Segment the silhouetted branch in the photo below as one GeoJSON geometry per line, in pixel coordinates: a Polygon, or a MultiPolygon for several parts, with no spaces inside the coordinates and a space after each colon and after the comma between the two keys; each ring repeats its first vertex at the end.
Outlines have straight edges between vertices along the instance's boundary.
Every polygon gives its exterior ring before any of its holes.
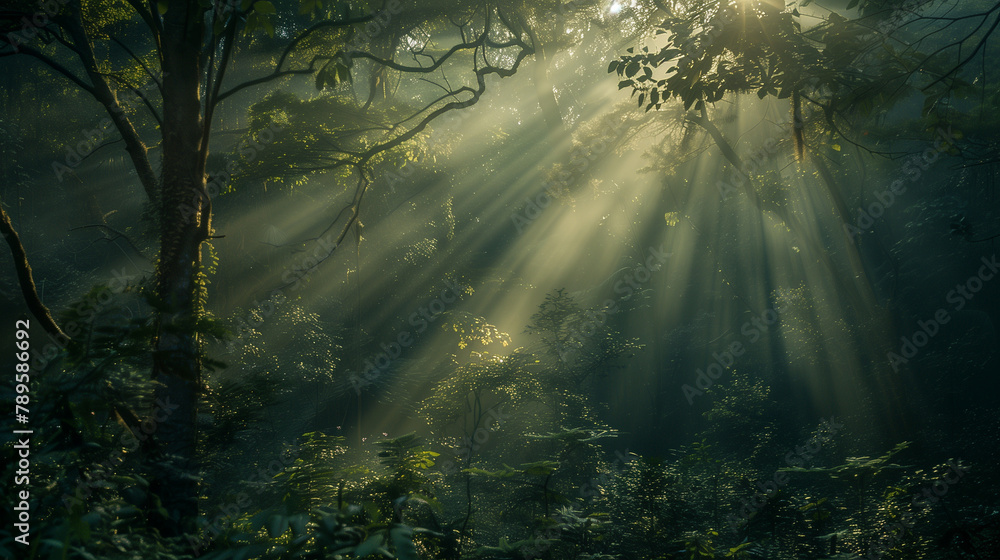
{"type": "Polygon", "coordinates": [[[22,293],[28,308],[31,313],[39,322],[44,330],[55,339],[67,341],[71,340],[56,323],[48,309],[41,300],[37,292],[30,265],[23,246],[1,202],[0,205],[0,231],[11,250],[15,268],[22,293]]]}

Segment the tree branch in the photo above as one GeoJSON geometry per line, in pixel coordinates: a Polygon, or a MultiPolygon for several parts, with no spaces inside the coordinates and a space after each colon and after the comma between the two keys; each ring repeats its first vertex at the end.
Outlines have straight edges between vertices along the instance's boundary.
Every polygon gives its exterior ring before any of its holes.
{"type": "Polygon", "coordinates": [[[301,42],[314,32],[331,27],[344,27],[358,23],[363,23],[373,20],[374,14],[360,17],[341,20],[326,20],[318,22],[304,31],[287,45],[279,58],[274,70],[271,74],[250,80],[237,85],[216,97],[214,103],[219,103],[230,96],[246,88],[262,84],[284,76],[299,74],[308,74],[314,71],[313,67],[318,57],[313,59],[308,69],[286,70],[280,70],[287,58],[297,46],[301,42]]]}
{"type": "Polygon", "coordinates": [[[86,83],[79,77],[59,63],[45,55],[39,51],[27,45],[13,45],[6,36],[0,35],[1,40],[27,55],[37,59],[41,61],[57,72],[62,74],[79,87],[96,98],[97,94],[95,88],[91,85],[86,83]]]}
{"type": "Polygon", "coordinates": [[[81,62],[94,85],[91,93],[105,108],[126,145],[126,151],[129,155],[147,197],[152,202],[157,201],[157,177],[148,158],[148,150],[132,123],[119,104],[117,96],[100,73],[89,37],[83,25],[79,9],[75,9],[71,17],[67,17],[64,24],[79,52],[81,62]]]}
{"type": "Polygon", "coordinates": [[[6,211],[0,202],[0,230],[11,251],[21,291],[30,312],[39,322],[44,330],[54,339],[67,341],[72,340],[59,328],[48,309],[40,299],[33,279],[32,270],[30,266],[24,249],[6,211]]]}
{"type": "Polygon", "coordinates": [[[155,121],[162,127],[163,123],[162,119],[153,106],[151,101],[143,94],[141,90],[135,87],[116,76],[112,75],[107,75],[134,92],[147,108],[155,121]]]}
{"type": "MultiPolygon", "coordinates": [[[[209,140],[211,132],[214,110],[218,103],[222,83],[233,52],[235,39],[238,16],[233,13],[226,28],[225,44],[223,46],[223,53],[219,65],[219,69],[213,84],[212,75],[213,68],[209,68],[209,77],[206,83],[206,88],[209,92],[206,98],[202,144],[202,158],[207,161],[209,140]]],[[[211,56],[214,58],[214,48],[211,56]]]]}
{"type": "Polygon", "coordinates": [[[70,228],[69,231],[73,231],[92,228],[100,228],[111,232],[117,235],[117,237],[111,238],[104,237],[112,242],[119,238],[124,239],[134,252],[147,261],[152,262],[137,246],[126,234],[105,224],[92,224],[70,228]]]}
{"type": "Polygon", "coordinates": [[[1000,24],[1000,15],[998,15],[992,25],[981,40],[980,40],[971,54],[966,58],[955,65],[951,69],[923,88],[921,89],[925,91],[949,77],[957,72],[976,56],[980,49],[984,47],[989,38],[996,30],[1000,24]]]}
{"type": "MultiPolygon", "coordinates": [[[[311,168],[310,171],[329,170],[345,166],[353,167],[358,170],[360,177],[352,202],[340,212],[334,220],[318,238],[331,228],[345,211],[350,212],[346,222],[328,254],[302,273],[307,273],[331,256],[349,232],[360,216],[360,207],[368,188],[370,181],[366,175],[366,167],[369,161],[377,155],[398,146],[411,139],[422,131],[435,119],[447,112],[468,107],[477,103],[486,90],[486,76],[494,74],[502,78],[514,75],[524,59],[535,52],[533,48],[521,41],[518,37],[506,43],[498,43],[489,38],[490,28],[488,24],[476,41],[466,41],[449,50],[447,54],[442,57],[442,61],[456,52],[470,48],[474,49],[473,58],[477,57],[480,47],[484,50],[486,46],[504,48],[508,46],[517,46],[521,47],[510,68],[495,67],[488,63],[484,66],[475,68],[477,87],[464,86],[439,97],[437,101],[456,96],[460,93],[468,92],[472,96],[464,101],[457,100],[448,103],[427,114],[408,130],[363,152],[353,153],[341,150],[342,154],[353,156],[353,158],[340,157],[328,165],[311,168]]],[[[407,71],[411,68],[396,64],[392,64],[373,56],[366,57],[390,67],[407,71]]],[[[400,122],[406,122],[429,110],[433,103],[400,122]]],[[[413,70],[419,72],[431,71],[439,65],[432,67],[418,67],[413,70]]],[[[299,281],[297,280],[280,288],[282,289],[299,281]]]]}
{"type": "Polygon", "coordinates": [[[159,36],[162,30],[162,26],[158,26],[158,21],[154,18],[159,17],[157,13],[153,11],[154,7],[152,2],[149,3],[150,11],[144,8],[140,0],[125,0],[136,12],[149,28],[152,33],[156,43],[158,53],[159,51],[159,36]]]}
{"type": "Polygon", "coordinates": [[[158,78],[148,67],[131,49],[116,37],[112,34],[111,39],[130,55],[145,71],[161,92],[162,94],[162,85],[158,78]]]}

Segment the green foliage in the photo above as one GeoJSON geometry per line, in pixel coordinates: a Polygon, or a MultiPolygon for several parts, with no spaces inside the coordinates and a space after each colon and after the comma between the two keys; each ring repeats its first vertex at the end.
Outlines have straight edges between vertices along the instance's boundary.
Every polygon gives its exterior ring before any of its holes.
{"type": "MultiPolygon", "coordinates": [[[[108,292],[97,289],[67,312],[86,322],[87,334],[69,348],[48,361],[44,370],[34,371],[30,408],[31,545],[27,548],[14,542],[13,526],[0,527],[0,551],[18,550],[21,558],[129,559],[139,555],[146,558],[168,559],[185,558],[182,542],[161,537],[149,529],[148,518],[164,512],[159,497],[150,492],[149,473],[162,466],[143,427],[157,429],[159,412],[147,409],[153,387],[142,360],[127,351],[139,327],[112,312],[123,305],[121,294],[112,298],[90,318],[89,297],[108,292]],[[122,346],[121,355],[112,351],[116,341],[122,346]]],[[[0,397],[14,403],[13,375],[0,384],[0,397]]],[[[14,482],[17,461],[8,461],[0,474],[14,482]]],[[[0,443],[8,448],[17,442],[18,437],[7,430],[0,443]]]]}
{"type": "MultiPolygon", "coordinates": [[[[618,89],[630,89],[640,108],[660,110],[671,98],[680,100],[684,108],[699,111],[734,94],[754,93],[758,98],[795,99],[822,109],[824,131],[838,136],[852,132],[853,123],[843,116],[877,117],[895,106],[915,100],[924,107],[920,116],[924,125],[942,111],[960,119],[953,107],[958,99],[981,99],[990,86],[971,82],[973,56],[956,61],[954,51],[983,49],[992,32],[981,33],[986,11],[969,6],[968,12],[957,18],[943,17],[934,11],[939,3],[932,1],[901,7],[898,2],[851,0],[850,5],[848,17],[834,10],[814,25],[815,14],[798,11],[809,2],[790,3],[783,11],[771,1],[698,0],[673,4],[663,21],[654,29],[662,47],[632,47],[608,65],[608,72],[618,74],[618,89]]],[[[769,204],[780,204],[783,197],[768,197],[769,204]]]]}
{"type": "Polygon", "coordinates": [[[418,560],[413,541],[414,534],[434,534],[432,532],[397,523],[365,523],[363,508],[350,506],[342,510],[330,507],[317,508],[306,514],[287,515],[277,510],[265,510],[241,522],[238,531],[228,535],[226,545],[201,557],[207,560],[226,560],[252,557],[269,560],[284,560],[318,558],[377,558],[407,560],[418,560]]]}
{"type": "Polygon", "coordinates": [[[746,542],[738,545],[734,547],[729,548],[729,551],[725,555],[725,557],[738,558],[750,558],[750,553],[749,549],[754,543],[746,542]]]}
{"type": "Polygon", "coordinates": [[[572,449],[578,445],[591,443],[606,438],[614,438],[619,435],[616,430],[606,429],[602,430],[598,429],[591,429],[576,427],[563,430],[559,432],[554,432],[542,435],[534,434],[529,434],[528,437],[532,438],[557,441],[566,446],[567,449],[572,449]]]}
{"type": "Polygon", "coordinates": [[[386,491],[389,496],[395,499],[425,490],[430,481],[427,475],[428,470],[434,466],[434,458],[441,454],[425,449],[420,445],[420,439],[414,432],[389,440],[382,440],[375,443],[381,450],[378,454],[381,464],[391,470],[393,480],[386,491]]]}
{"type": "Polygon", "coordinates": [[[608,71],[617,73],[621,79],[619,88],[632,88],[639,96],[639,106],[658,110],[670,97],[680,98],[686,110],[693,105],[699,110],[709,103],[715,103],[730,93],[756,92],[760,98],[771,95],[782,99],[806,88],[812,93],[833,84],[831,69],[860,54],[860,46],[850,41],[844,31],[834,37],[832,31],[824,48],[819,48],[814,40],[803,35],[797,18],[791,13],[778,11],[765,2],[703,1],[689,3],[681,10],[670,13],[656,30],[657,34],[666,37],[666,45],[655,52],[644,46],[638,53],[632,48],[609,65],[608,71]],[[753,25],[744,25],[743,21],[752,21],[753,25]]]}
{"type": "MultiPolygon", "coordinates": [[[[616,367],[619,360],[630,355],[641,347],[635,340],[625,339],[607,323],[608,317],[613,311],[602,307],[585,309],[563,289],[557,289],[555,293],[546,294],[545,299],[533,316],[525,332],[539,336],[546,356],[552,360],[553,366],[571,379],[573,384],[580,384],[616,367]]],[[[632,297],[630,301],[615,302],[619,313],[638,305],[641,295],[632,297]]]]}
{"type": "Polygon", "coordinates": [[[477,342],[485,346],[497,341],[504,347],[509,346],[510,340],[509,334],[501,331],[495,326],[487,322],[484,317],[480,317],[464,311],[458,311],[449,314],[447,322],[442,325],[443,329],[452,331],[459,335],[458,346],[461,350],[466,348],[470,342],[477,342]]]}
{"type": "MultiPolygon", "coordinates": [[[[416,432],[374,442],[369,461],[347,446],[344,438],[316,431],[302,434],[295,463],[266,483],[282,500],[241,510],[201,556],[213,560],[234,558],[297,559],[326,557],[422,559],[426,558],[513,559],[524,557],[603,560],[637,557],[672,559],[753,558],[763,549],[773,558],[817,556],[832,545],[860,552],[906,515],[923,520],[930,514],[912,509],[911,496],[940,477],[943,469],[924,472],[894,462],[909,447],[905,441],[877,457],[846,457],[838,466],[778,469],[795,477],[754,513],[744,534],[734,536],[714,529],[738,506],[726,497],[738,495],[737,481],[779,459],[768,437],[752,438],[753,431],[771,432],[765,411],[771,408],[767,384],[737,377],[720,388],[706,417],[715,428],[671,459],[643,457],[620,464],[597,463],[601,444],[621,435],[609,426],[563,427],[552,421],[534,424],[514,445],[528,441],[529,459],[507,464],[496,449],[480,449],[478,463],[444,476],[434,472],[439,454],[428,449],[416,432]],[[455,480],[466,480],[475,508],[462,533],[464,505],[452,488],[455,480]],[[536,520],[499,515],[482,506],[493,503],[499,512],[535,510],[536,520]],[[750,450],[735,452],[729,442],[735,438],[750,450]],[[464,547],[457,536],[467,535],[464,547]]],[[[34,557],[127,558],[122,549],[152,558],[184,558],[186,543],[150,537],[145,512],[160,509],[158,498],[150,492],[140,453],[126,453],[121,463],[91,468],[115,447],[115,437],[104,433],[117,426],[121,395],[109,390],[128,378],[127,369],[103,367],[112,385],[56,371],[50,388],[72,396],[64,402],[55,397],[41,412],[50,424],[37,455],[39,480],[69,492],[75,472],[87,477],[89,495],[62,511],[57,492],[39,505],[40,544],[34,557]]],[[[237,411],[265,406],[272,391],[266,376],[250,377],[242,384],[225,380],[210,392],[215,423],[205,441],[224,451],[226,439],[258,422],[254,417],[241,420],[237,411]]],[[[500,394],[515,370],[498,358],[480,363],[464,396],[500,394]]],[[[928,536],[915,529],[887,548],[886,558],[923,557],[931,544],[928,536]]],[[[540,383],[539,387],[558,387],[567,379],[556,369],[539,369],[551,378],[538,381],[526,373],[516,384],[540,383]]],[[[526,395],[506,402],[524,410],[542,397],[526,395]]],[[[470,411],[482,417],[489,409],[473,398],[470,411]]],[[[524,364],[541,364],[543,359],[520,352],[524,364]]],[[[148,393],[150,386],[135,378],[135,391],[148,393]]],[[[490,436],[510,439],[510,430],[490,436]]],[[[546,403],[565,398],[548,394],[546,403]]],[[[10,544],[9,532],[0,538],[10,544]]]]}
{"type": "Polygon", "coordinates": [[[808,520],[814,524],[820,524],[830,519],[831,517],[831,511],[828,503],[828,498],[824,497],[815,502],[811,502],[799,508],[799,511],[806,513],[808,520]]]}
{"type": "Polygon", "coordinates": [[[876,459],[865,456],[859,457],[849,457],[845,463],[833,467],[825,468],[816,467],[812,468],[792,467],[784,468],[780,470],[789,472],[826,474],[832,478],[856,479],[878,475],[885,469],[904,469],[908,467],[889,462],[892,457],[908,448],[911,442],[902,442],[892,447],[894,448],[876,459]]]}
{"type": "Polygon", "coordinates": [[[351,68],[353,65],[353,59],[346,57],[341,50],[317,72],[315,86],[317,90],[321,91],[328,87],[333,90],[342,83],[353,83],[351,68]]]}
{"type": "Polygon", "coordinates": [[[716,546],[712,539],[719,536],[718,532],[713,530],[709,530],[704,533],[688,533],[684,538],[682,542],[689,559],[694,560],[708,558],[716,558],[716,546]]]}
{"type": "Polygon", "coordinates": [[[712,395],[711,408],[703,414],[708,424],[705,435],[712,440],[720,442],[719,446],[726,446],[725,452],[756,459],[769,453],[775,428],[775,417],[776,403],[771,397],[771,389],[767,383],[749,374],[745,368],[739,368],[732,372],[729,380],[724,384],[718,384],[710,388],[708,393],[712,395]]]}
{"type": "Polygon", "coordinates": [[[423,401],[420,412],[422,416],[444,424],[449,424],[459,419],[468,407],[467,402],[470,396],[485,393],[493,394],[495,399],[511,407],[516,408],[545,394],[549,380],[543,375],[539,362],[534,356],[516,350],[508,356],[495,356],[484,353],[480,355],[480,360],[456,367],[452,374],[435,385],[432,395],[423,401]]]}
{"type": "Polygon", "coordinates": [[[283,501],[290,511],[308,511],[314,508],[333,504],[342,505],[343,481],[346,476],[344,465],[338,464],[338,460],[346,451],[343,436],[329,436],[321,432],[311,432],[302,435],[298,456],[292,465],[277,475],[274,480],[282,487],[284,495],[283,501]]]}
{"type": "Polygon", "coordinates": [[[476,475],[505,479],[520,476],[551,476],[559,467],[559,463],[552,461],[539,461],[539,462],[524,464],[517,468],[512,467],[505,465],[503,469],[494,471],[490,471],[474,467],[462,470],[465,472],[476,475]]]}
{"type": "MultiPolygon", "coordinates": [[[[745,360],[728,381],[712,388],[703,434],[671,458],[615,453],[625,465],[603,461],[606,443],[622,434],[599,419],[607,388],[597,383],[640,346],[614,329],[629,320],[560,290],[547,294],[526,328],[534,343],[505,354],[469,353],[434,362],[413,392],[414,408],[430,427],[397,437],[349,447],[332,429],[355,399],[324,392],[343,372],[342,335],[306,299],[236,312],[226,324],[207,313],[157,329],[153,316],[169,310],[147,285],[60,288],[81,295],[58,314],[60,324],[79,326],[74,342],[51,359],[34,396],[32,466],[34,543],[28,558],[189,558],[193,552],[183,539],[163,539],[155,526],[168,514],[150,476],[170,466],[143,435],[152,393],[150,340],[159,335],[231,342],[228,371],[208,354],[193,356],[208,373],[198,409],[197,459],[181,479],[200,481],[206,519],[246,489],[261,489],[258,499],[234,514],[204,556],[212,560],[255,558],[545,559],[560,560],[712,558],[827,558],[859,553],[909,513],[919,523],[885,549],[884,558],[996,557],[978,536],[997,532],[989,516],[952,502],[914,514],[911,498],[943,473],[895,463],[907,442],[874,459],[829,450],[831,467],[778,469],[793,481],[763,500],[739,535],[718,532],[747,486],[780,461],[771,389],[745,360]],[[250,482],[247,476],[284,435],[301,433],[296,461],[274,477],[250,482]],[[445,472],[438,448],[452,449],[462,434],[460,469],[445,472]],[[304,394],[334,411],[326,417],[301,405],[304,394]],[[486,422],[500,408],[514,418],[505,425],[486,422]],[[307,428],[293,432],[283,417],[307,428]]],[[[672,103],[699,111],[736,93],[783,99],[801,95],[820,106],[830,127],[838,114],[880,115],[911,95],[924,121],[904,129],[910,132],[946,124],[961,104],[996,82],[971,83],[944,57],[928,57],[921,39],[901,45],[876,33],[850,11],[873,15],[901,4],[884,0],[849,0],[847,17],[833,13],[811,30],[799,27],[806,0],[775,9],[770,2],[697,0],[656,4],[675,8],[657,29],[663,49],[632,48],[608,67],[647,111],[672,103]]],[[[374,59],[354,56],[360,26],[335,26],[304,41],[278,68],[313,78],[316,91],[288,90],[281,79],[250,107],[231,159],[235,166],[218,209],[259,184],[302,185],[305,177],[326,171],[331,193],[317,207],[356,187],[357,173],[419,161],[428,177],[441,168],[425,144],[403,139],[416,107],[437,108],[458,94],[418,91],[374,59]],[[365,88],[386,92],[394,84],[408,94],[382,105],[356,97],[365,88]]],[[[448,1],[406,5],[416,13],[371,41],[371,56],[397,60],[441,57],[445,37],[475,33],[484,13],[506,25],[483,44],[529,37],[540,67],[558,46],[581,45],[582,36],[565,28],[607,24],[605,2],[516,2],[500,6],[448,1]]],[[[245,0],[204,35],[210,44],[241,28],[253,55],[269,62],[282,54],[265,39],[294,36],[303,22],[382,10],[382,3],[309,0],[287,3],[245,0]]],[[[102,56],[90,79],[108,75],[121,96],[148,79],[143,65],[156,66],[163,44],[149,40],[146,51],[110,56],[110,36],[129,38],[143,24],[124,3],[96,0],[80,4],[85,28],[102,56]]],[[[465,235],[451,197],[421,221],[435,232],[413,235],[391,258],[409,265],[402,277],[452,255],[465,235]]],[[[461,351],[472,343],[509,345],[495,318],[451,309],[439,325],[461,351]]],[[[792,223],[793,196],[778,170],[761,170],[750,178],[761,207],[792,223]]],[[[996,96],[992,91],[968,122],[985,154],[993,158],[996,96]]],[[[191,279],[200,306],[208,304],[208,277],[218,272],[220,242],[207,248],[204,271],[191,279]]],[[[608,138],[602,124],[575,137],[574,163],[608,138]]],[[[91,42],[55,33],[57,21],[39,36],[46,57],[59,45],[82,47],[91,42]]],[[[474,50],[473,65],[511,58],[514,47],[474,50]]],[[[9,526],[0,527],[0,555],[19,550],[9,526]]],[[[809,358],[828,360],[813,321],[807,321],[817,349],[809,358]]],[[[556,164],[553,174],[581,181],[585,173],[556,164]]],[[[13,158],[8,140],[21,140],[5,126],[0,153],[13,158]]],[[[227,44],[215,43],[203,54],[216,65],[227,44]]],[[[357,395],[358,423],[369,429],[370,413],[357,395]]],[[[15,393],[8,380],[0,381],[0,400],[11,403],[15,393]]],[[[5,179],[28,180],[22,167],[4,167],[5,179]]],[[[620,307],[643,305],[650,292],[645,289],[620,307]]],[[[637,434],[648,450],[656,447],[659,434],[637,434]]],[[[169,16],[174,4],[160,1],[148,9],[169,16]]],[[[7,463],[0,474],[11,481],[16,465],[7,463]]],[[[70,21],[73,4],[61,8],[60,21],[70,21]]],[[[357,320],[361,339],[374,322],[357,320]]],[[[64,139],[36,140],[61,150],[64,139]]],[[[567,111],[575,127],[583,106],[567,111]]],[[[677,226],[680,213],[668,211],[667,224],[677,226]]],[[[35,10],[35,4],[17,1],[17,9],[35,10]]],[[[256,60],[240,69],[263,70],[256,60]]],[[[54,109],[52,95],[39,108],[54,109]]],[[[135,118],[139,104],[122,112],[135,118]]],[[[13,444],[9,430],[0,443],[13,444]]]]}
{"type": "Polygon", "coordinates": [[[609,558],[615,558],[615,556],[605,554],[605,540],[610,527],[609,515],[605,513],[585,513],[571,506],[564,506],[557,509],[553,515],[554,522],[550,528],[559,534],[559,540],[554,545],[552,551],[555,558],[588,558],[593,560],[609,558]]]}
{"type": "Polygon", "coordinates": [[[537,312],[531,316],[531,322],[526,329],[526,332],[539,335],[549,354],[557,356],[562,352],[569,348],[575,331],[583,320],[582,314],[583,310],[580,306],[564,289],[560,288],[554,293],[546,294],[544,302],[540,305],[537,312]]]}
{"type": "Polygon", "coordinates": [[[595,494],[592,509],[608,512],[610,522],[608,538],[612,550],[621,554],[641,554],[644,549],[676,550],[685,529],[695,530],[698,511],[689,488],[700,487],[704,490],[706,478],[695,475],[686,480],[677,464],[650,457],[641,457],[626,464],[617,470],[606,470],[595,482],[601,487],[587,492],[595,494]]]}

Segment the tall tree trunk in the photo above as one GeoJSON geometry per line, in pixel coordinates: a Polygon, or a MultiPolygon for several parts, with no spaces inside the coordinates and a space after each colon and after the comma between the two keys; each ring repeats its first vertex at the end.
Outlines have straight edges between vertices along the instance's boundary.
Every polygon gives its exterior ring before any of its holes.
{"type": "Polygon", "coordinates": [[[165,520],[152,513],[162,534],[175,536],[192,529],[198,512],[197,454],[196,411],[201,385],[200,345],[195,325],[203,307],[200,246],[210,231],[210,208],[205,189],[200,90],[201,69],[200,62],[201,42],[204,35],[204,10],[196,0],[171,0],[164,16],[163,31],[163,159],[159,203],[161,249],[156,275],[156,291],[159,303],[153,359],[153,377],[158,383],[155,394],[160,403],[176,407],[167,419],[156,426],[157,447],[163,454],[163,470],[156,476],[153,489],[170,517],[165,520]]]}
{"type": "Polygon", "coordinates": [[[549,75],[549,67],[550,61],[544,45],[529,25],[524,25],[535,49],[534,74],[533,78],[536,95],[543,117],[550,131],[562,130],[563,124],[559,107],[554,92],[554,87],[549,75]]]}

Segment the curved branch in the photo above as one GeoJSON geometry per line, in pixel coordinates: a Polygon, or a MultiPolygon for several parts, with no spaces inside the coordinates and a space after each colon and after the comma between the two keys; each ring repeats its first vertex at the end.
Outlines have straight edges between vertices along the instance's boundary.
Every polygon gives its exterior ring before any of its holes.
{"type": "Polygon", "coordinates": [[[159,36],[163,26],[158,26],[158,21],[154,18],[158,16],[158,12],[151,11],[154,7],[152,2],[150,2],[148,10],[143,6],[141,0],[125,0],[136,12],[150,30],[156,40],[157,45],[157,49],[159,52],[159,36]]]}
{"type": "MultiPolygon", "coordinates": [[[[406,66],[391,60],[381,58],[367,52],[355,51],[345,54],[351,58],[365,58],[384,66],[398,71],[412,73],[429,73],[435,71],[453,55],[460,51],[483,46],[500,49],[516,46],[521,46],[530,49],[527,45],[516,39],[503,43],[498,43],[490,39],[487,34],[483,33],[475,41],[456,44],[430,66],[406,66]]],[[[533,54],[535,50],[531,49],[528,54],[533,54]]]]}
{"type": "Polygon", "coordinates": [[[1000,233],[985,237],[981,239],[969,240],[970,243],[978,243],[987,241],[995,239],[999,237],[1000,237],[1000,233]]]}
{"type": "MultiPolygon", "coordinates": [[[[127,83],[117,76],[108,74],[107,76],[112,78],[129,89],[138,96],[145,106],[146,106],[154,120],[162,127],[163,123],[162,119],[149,99],[143,94],[141,90],[127,83]]],[[[160,83],[156,82],[158,87],[160,83]]]]}
{"type": "Polygon", "coordinates": [[[345,27],[359,23],[366,23],[374,19],[375,14],[369,14],[369,15],[341,20],[324,20],[312,25],[289,43],[280,57],[276,67],[278,70],[282,66],[287,58],[300,42],[304,40],[317,31],[330,27],[345,27]]]}
{"type": "Polygon", "coordinates": [[[330,27],[345,27],[358,23],[364,23],[372,20],[376,16],[372,15],[350,18],[343,20],[324,20],[314,24],[300,34],[287,45],[279,58],[274,71],[270,74],[241,83],[220,94],[215,99],[213,103],[217,104],[234,94],[244,89],[269,82],[288,75],[307,74],[314,72],[314,64],[319,57],[314,58],[308,69],[286,70],[281,69],[289,55],[293,52],[299,43],[315,32],[330,27]]]}
{"type": "MultiPolygon", "coordinates": [[[[427,114],[415,126],[403,133],[364,152],[351,154],[358,158],[353,161],[346,158],[339,158],[329,165],[310,169],[313,171],[328,170],[348,165],[358,170],[360,178],[352,202],[338,213],[334,220],[316,240],[332,227],[345,211],[349,213],[347,220],[332,247],[324,257],[303,272],[308,273],[330,257],[346,236],[359,217],[361,204],[371,182],[366,175],[366,164],[374,157],[411,139],[425,129],[429,123],[446,112],[471,106],[478,102],[486,90],[486,76],[494,74],[502,78],[514,75],[525,57],[535,53],[533,48],[516,39],[504,45],[522,47],[510,68],[504,68],[488,65],[475,68],[477,88],[464,86],[437,99],[441,100],[468,91],[472,96],[464,101],[452,101],[427,114]]],[[[484,45],[502,45],[489,39],[489,28],[476,41],[462,43],[466,49],[473,45],[476,51],[484,45]]],[[[402,122],[410,120],[429,108],[428,106],[402,122]]],[[[462,48],[453,48],[442,59],[446,58],[462,48]]],[[[298,282],[301,276],[294,281],[279,288],[283,289],[298,282]]],[[[381,62],[378,57],[366,57],[381,62]]]]}
{"type": "Polygon", "coordinates": [[[891,159],[895,156],[901,156],[905,152],[889,152],[877,150],[864,145],[852,139],[843,132],[833,119],[834,115],[837,111],[830,106],[824,104],[819,101],[812,98],[805,94],[800,92],[802,98],[816,105],[822,109],[826,118],[826,122],[838,136],[854,146],[867,152],[873,155],[879,155],[891,159]]]}
{"type": "Polygon", "coordinates": [[[701,115],[688,114],[686,118],[693,123],[699,125],[708,133],[719,148],[723,155],[736,169],[745,179],[748,178],[745,171],[745,167],[742,159],[722,133],[708,117],[706,107],[703,105],[700,111],[701,115]]]}
{"type": "Polygon", "coordinates": [[[67,45],[68,49],[77,55],[91,82],[89,84],[62,65],[34,48],[25,44],[15,45],[9,36],[0,34],[0,40],[13,48],[16,53],[4,53],[3,55],[23,54],[36,58],[67,78],[90,95],[104,107],[126,144],[126,150],[132,161],[144,190],[150,201],[156,201],[156,192],[157,178],[148,159],[148,150],[118,102],[117,97],[99,71],[89,36],[83,26],[78,5],[69,17],[59,16],[59,23],[73,40],[73,46],[67,45]]]}
{"type": "Polygon", "coordinates": [[[92,85],[85,82],[64,66],[37,50],[27,45],[14,45],[5,35],[0,35],[0,39],[17,50],[27,55],[39,60],[57,72],[63,75],[79,87],[93,96],[97,97],[96,89],[92,85]]]}
{"type": "MultiPolygon", "coordinates": [[[[470,93],[471,97],[464,101],[454,101],[447,103],[428,114],[409,130],[381,144],[376,145],[364,152],[357,154],[357,165],[364,165],[375,156],[383,152],[391,149],[411,139],[422,131],[436,118],[449,111],[468,107],[477,103],[486,90],[485,76],[495,74],[502,78],[515,74],[523,60],[528,56],[534,54],[534,50],[528,45],[516,39],[502,45],[522,47],[510,68],[502,68],[488,65],[476,69],[475,74],[477,82],[477,88],[465,86],[437,98],[441,100],[466,92],[470,93]]],[[[463,45],[476,45],[476,49],[487,43],[493,43],[488,38],[488,28],[477,40],[463,45]]],[[[336,161],[331,167],[338,167],[346,163],[343,159],[336,161]]],[[[455,50],[451,48],[448,55],[443,56],[442,60],[451,54],[455,50]]],[[[411,117],[400,122],[405,122],[415,117],[411,117]]],[[[427,108],[415,113],[418,115],[427,108]]],[[[419,68],[420,72],[424,72],[423,68],[419,68]]]]}
{"type": "Polygon", "coordinates": [[[360,206],[370,182],[362,167],[350,163],[359,171],[359,182],[357,186],[351,203],[344,207],[336,216],[327,228],[316,237],[304,241],[306,242],[319,240],[331,229],[346,211],[350,212],[347,221],[336,239],[329,247],[325,256],[318,259],[316,263],[301,271],[294,280],[277,288],[278,291],[296,285],[307,275],[332,256],[357,220],[360,214],[360,206]]]}
{"type": "Polygon", "coordinates": [[[144,259],[144,260],[152,262],[136,245],[126,234],[112,227],[102,224],[92,224],[71,228],[67,231],[73,231],[92,228],[100,228],[112,232],[118,236],[114,238],[104,238],[113,241],[119,238],[124,239],[134,252],[144,259]]]}
{"type": "Polygon", "coordinates": [[[315,70],[313,66],[316,60],[315,58],[308,68],[293,70],[283,70],[285,71],[276,70],[270,74],[239,84],[220,94],[215,99],[215,103],[218,104],[230,96],[244,89],[258,85],[260,85],[285,76],[309,74],[313,73],[315,70]]]}
{"type": "MultiPolygon", "coordinates": [[[[314,57],[308,68],[284,70],[281,69],[287,58],[298,44],[309,35],[320,29],[331,27],[342,27],[371,20],[375,16],[365,16],[358,18],[352,18],[344,20],[329,20],[316,23],[297,37],[286,47],[272,73],[240,84],[217,96],[214,103],[218,103],[241,90],[272,81],[279,78],[291,75],[309,74],[313,72],[317,61],[331,57],[314,57]]],[[[383,66],[404,72],[417,73],[429,73],[435,71],[454,54],[463,50],[485,46],[501,49],[516,46],[528,47],[516,39],[502,43],[493,41],[485,31],[476,41],[460,43],[454,46],[432,65],[425,67],[416,67],[403,65],[391,60],[384,59],[366,52],[358,51],[351,51],[344,55],[350,58],[363,58],[371,60],[383,66]]],[[[534,53],[532,48],[528,54],[534,53]]]]}
{"type": "Polygon", "coordinates": [[[120,46],[124,50],[140,65],[162,93],[162,85],[158,78],[148,67],[132,50],[115,36],[113,34],[110,39],[120,46]]]}
{"type": "Polygon", "coordinates": [[[964,66],[974,58],[977,54],[985,45],[990,36],[994,33],[1000,24],[1000,15],[998,15],[993,24],[976,46],[972,53],[954,66],[948,71],[926,86],[922,90],[924,91],[939,83],[960,70],[964,66]]]}
{"type": "Polygon", "coordinates": [[[80,53],[80,60],[94,86],[91,92],[95,99],[103,105],[126,145],[126,151],[129,155],[147,197],[152,202],[157,201],[157,177],[148,158],[148,149],[119,103],[115,93],[100,73],[89,35],[83,25],[81,13],[78,8],[73,11],[72,17],[66,18],[64,26],[80,53]]]}
{"type": "Polygon", "coordinates": [[[0,204],[0,230],[11,251],[21,291],[30,312],[39,322],[44,330],[54,339],[62,341],[67,341],[71,340],[56,323],[48,309],[41,300],[37,292],[32,273],[24,248],[1,202],[0,204]]]}

